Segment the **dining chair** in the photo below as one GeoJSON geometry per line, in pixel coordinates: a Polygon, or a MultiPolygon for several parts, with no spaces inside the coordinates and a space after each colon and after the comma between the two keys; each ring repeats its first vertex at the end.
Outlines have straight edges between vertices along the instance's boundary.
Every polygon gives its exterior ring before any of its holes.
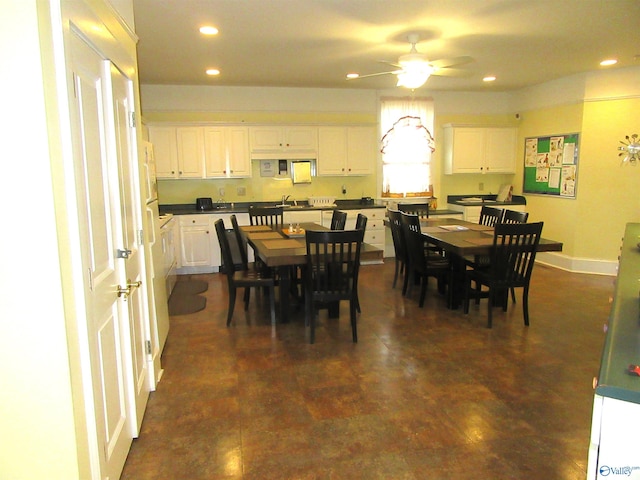
{"type": "Polygon", "coordinates": [[[346,225],[347,213],[343,211],[335,210],[334,209],[330,226],[330,230],[344,230],[346,225]]]}
{"type": "Polygon", "coordinates": [[[269,295],[271,318],[272,325],[275,325],[275,280],[271,277],[265,278],[257,271],[235,265],[233,259],[226,230],[222,219],[215,221],[215,227],[222,255],[223,265],[225,265],[224,271],[227,278],[229,299],[226,325],[229,326],[232,320],[238,288],[244,288],[244,301],[245,311],[249,309],[250,287],[263,288],[269,289],[269,295]]]}
{"type": "Polygon", "coordinates": [[[307,231],[305,236],[307,256],[307,267],[305,271],[305,288],[306,322],[310,327],[310,343],[314,343],[315,338],[316,306],[338,305],[341,300],[348,300],[353,343],[357,342],[356,306],[357,298],[357,288],[361,251],[364,235],[364,230],[330,230],[328,231],[307,231]]]}
{"type": "MultiPolygon", "coordinates": [[[[409,230],[414,232],[421,233],[420,219],[418,215],[401,211],[400,214],[401,225],[400,234],[405,252],[405,258],[406,262],[404,272],[404,276],[402,294],[405,295],[410,294],[412,282],[411,284],[410,279],[412,272],[411,263],[405,231],[409,230]]],[[[424,241],[423,243],[423,249],[424,247],[424,241]]]]}
{"type": "MultiPolygon", "coordinates": [[[[356,224],[355,226],[356,230],[361,230],[366,231],[366,227],[368,220],[367,216],[361,213],[358,213],[356,220],[356,224]]],[[[359,301],[358,291],[357,290],[357,285],[356,288],[356,309],[358,313],[361,313],[361,309],[359,301]]]]}
{"type": "Polygon", "coordinates": [[[251,225],[266,225],[271,226],[274,228],[283,227],[283,207],[260,207],[251,205],[248,210],[251,225]]]}
{"type": "Polygon", "coordinates": [[[404,274],[404,270],[406,265],[406,256],[402,237],[401,226],[401,212],[398,210],[388,210],[387,213],[391,230],[393,244],[395,257],[395,268],[392,288],[396,287],[398,276],[404,274]]]}
{"type": "Polygon", "coordinates": [[[492,207],[486,205],[482,205],[481,211],[480,213],[479,224],[487,226],[493,226],[497,223],[501,222],[503,215],[504,211],[500,208],[492,207]]]}
{"type": "Polygon", "coordinates": [[[398,205],[398,210],[402,212],[419,215],[417,216],[421,219],[429,218],[429,203],[408,203],[402,204],[402,203],[398,205]]]}
{"type": "Polygon", "coordinates": [[[506,209],[504,212],[502,220],[503,223],[526,223],[528,219],[529,213],[527,212],[517,211],[506,209]]]}
{"type": "MultiPolygon", "coordinates": [[[[528,219],[529,213],[525,212],[517,211],[506,209],[504,212],[502,220],[503,223],[511,224],[516,223],[526,223],[528,219]]],[[[515,289],[511,288],[510,290],[512,302],[516,303],[515,289]]]]}
{"type": "Polygon", "coordinates": [[[355,228],[358,230],[363,229],[361,230],[366,230],[366,227],[368,220],[367,216],[359,212],[356,219],[356,223],[355,228]]]}
{"type": "Polygon", "coordinates": [[[528,297],[531,275],[543,226],[543,222],[535,223],[509,224],[499,223],[495,226],[491,258],[488,268],[468,269],[465,274],[464,314],[469,313],[469,300],[472,289],[476,299],[478,305],[481,298],[488,298],[488,328],[492,328],[492,308],[499,302],[506,312],[508,297],[508,290],[512,288],[523,288],[523,307],[524,325],[529,326],[528,297]],[[482,291],[482,286],[489,287],[486,291],[482,291]],[[472,288],[472,282],[476,287],[472,288]]]}
{"type": "Polygon", "coordinates": [[[405,242],[405,246],[407,250],[409,259],[408,269],[419,280],[421,287],[419,302],[419,307],[423,308],[426,295],[429,277],[434,277],[438,279],[439,290],[443,292],[442,285],[446,285],[449,296],[448,304],[451,305],[452,285],[452,273],[449,258],[438,255],[424,248],[425,240],[421,233],[414,228],[407,222],[402,225],[405,242]]]}
{"type": "Polygon", "coordinates": [[[236,215],[232,214],[230,218],[232,225],[234,234],[242,263],[247,270],[249,267],[248,257],[247,250],[247,243],[243,238],[240,230],[236,215]]]}

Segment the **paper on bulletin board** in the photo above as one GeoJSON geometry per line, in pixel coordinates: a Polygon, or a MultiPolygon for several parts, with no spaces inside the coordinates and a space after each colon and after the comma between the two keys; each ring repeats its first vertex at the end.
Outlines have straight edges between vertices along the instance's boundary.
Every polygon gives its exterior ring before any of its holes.
{"type": "Polygon", "coordinates": [[[568,198],[576,198],[579,145],[579,133],[572,133],[525,138],[524,165],[523,194],[534,194],[547,195],[568,198]]]}

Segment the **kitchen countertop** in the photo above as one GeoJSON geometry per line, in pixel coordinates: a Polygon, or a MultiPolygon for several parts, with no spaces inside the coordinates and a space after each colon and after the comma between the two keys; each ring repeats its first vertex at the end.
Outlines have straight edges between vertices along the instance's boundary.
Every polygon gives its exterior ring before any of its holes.
{"type": "Polygon", "coordinates": [[[496,205],[496,206],[507,205],[526,205],[526,197],[518,195],[513,195],[511,202],[497,202],[496,199],[497,195],[475,195],[447,195],[447,204],[465,206],[479,206],[486,204],[491,206],[496,205]]]}
{"type": "MultiPolygon", "coordinates": [[[[160,215],[170,213],[176,215],[199,214],[236,213],[247,213],[250,205],[259,206],[275,206],[279,202],[276,201],[272,202],[239,202],[215,204],[213,210],[197,210],[195,203],[189,204],[168,204],[159,206],[160,215]]],[[[336,200],[335,206],[311,206],[304,202],[298,202],[297,206],[293,205],[289,207],[284,208],[285,211],[331,210],[339,209],[344,210],[365,209],[386,208],[386,206],[381,204],[362,204],[359,199],[354,200],[336,200]]]]}

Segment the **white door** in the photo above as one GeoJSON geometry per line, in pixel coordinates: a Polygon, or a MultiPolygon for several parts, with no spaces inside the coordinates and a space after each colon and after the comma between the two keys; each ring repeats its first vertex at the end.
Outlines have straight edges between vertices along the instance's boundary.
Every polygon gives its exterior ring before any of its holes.
{"type": "Polygon", "coordinates": [[[145,263],[142,232],[142,218],[139,170],[137,162],[135,131],[132,115],[134,111],[131,81],[124,76],[113,64],[105,61],[105,77],[110,74],[112,96],[111,100],[113,120],[108,123],[115,127],[114,144],[115,149],[113,159],[117,160],[118,170],[123,248],[126,252],[126,258],[121,258],[126,274],[121,284],[131,292],[122,296],[126,302],[121,302],[121,307],[126,309],[124,316],[128,315],[131,341],[132,379],[135,390],[135,409],[131,413],[135,419],[136,429],[133,435],[137,436],[149,395],[148,368],[148,357],[150,353],[150,330],[146,284],[142,287],[142,282],[146,281],[145,272],[145,263]]]}
{"type": "MultiPolygon", "coordinates": [[[[130,414],[132,393],[131,376],[128,372],[130,365],[130,332],[125,299],[117,295],[117,287],[126,276],[122,260],[117,258],[117,250],[123,248],[117,163],[109,159],[109,145],[113,143],[113,127],[107,124],[105,95],[104,60],[80,38],[71,34],[70,42],[74,80],[74,94],[72,108],[72,127],[79,222],[81,226],[82,248],[81,256],[85,277],[83,287],[86,305],[86,323],[87,347],[91,365],[90,372],[91,398],[95,415],[95,432],[97,444],[91,453],[99,467],[100,478],[119,478],[131,444],[135,427],[130,414]]],[[[87,426],[92,427],[90,419],[87,426]]]]}

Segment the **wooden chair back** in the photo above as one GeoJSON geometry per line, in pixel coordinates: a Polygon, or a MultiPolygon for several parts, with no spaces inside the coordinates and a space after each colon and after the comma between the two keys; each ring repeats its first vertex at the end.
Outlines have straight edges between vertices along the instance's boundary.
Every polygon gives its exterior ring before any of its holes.
{"type": "Polygon", "coordinates": [[[479,224],[493,227],[498,223],[502,221],[503,213],[503,209],[489,206],[483,205],[481,209],[479,224]]]}
{"type": "Polygon", "coordinates": [[[402,212],[418,215],[419,218],[424,219],[429,218],[429,203],[407,203],[405,204],[398,204],[398,210],[402,212]]]}
{"type": "Polygon", "coordinates": [[[347,213],[343,211],[335,210],[334,209],[330,226],[330,230],[344,230],[346,225],[347,217],[347,213]]]}
{"type": "Polygon", "coordinates": [[[506,209],[504,212],[502,222],[510,224],[515,223],[526,223],[528,219],[529,213],[525,212],[517,211],[506,209]]]}
{"type": "Polygon", "coordinates": [[[248,211],[251,225],[266,225],[274,227],[274,228],[283,226],[283,207],[262,207],[250,206],[248,211]]]}

